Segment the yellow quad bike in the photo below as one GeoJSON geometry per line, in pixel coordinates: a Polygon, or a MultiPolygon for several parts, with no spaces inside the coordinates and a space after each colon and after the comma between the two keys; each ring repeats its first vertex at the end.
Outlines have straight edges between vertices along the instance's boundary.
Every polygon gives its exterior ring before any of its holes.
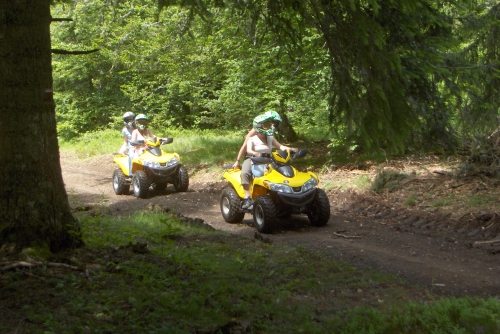
{"type": "Polygon", "coordinates": [[[180,162],[180,156],[176,153],[168,153],[159,148],[161,145],[173,143],[173,138],[168,138],[164,140],[156,138],[148,138],[144,141],[130,142],[133,146],[142,146],[146,143],[146,147],[140,155],[131,159],[128,155],[122,154],[115,154],[114,161],[119,167],[113,173],[113,189],[117,195],[129,194],[131,183],[134,195],[138,198],[147,198],[151,185],[154,190],[161,191],[166,189],[168,183],[173,184],[176,191],[181,192],[187,191],[189,184],[189,176],[186,168],[180,162]]]}
{"type": "Polygon", "coordinates": [[[330,205],[329,200],[324,190],[316,187],[319,182],[317,175],[312,172],[301,172],[290,165],[291,161],[307,155],[307,149],[303,149],[294,155],[292,151],[276,151],[265,157],[259,157],[251,158],[254,163],[268,164],[263,176],[254,178],[250,188],[251,197],[254,201],[253,208],[245,209],[241,207],[245,193],[241,184],[241,169],[234,170],[230,165],[224,166],[225,171],[223,176],[231,185],[223,189],[220,199],[220,205],[222,216],[227,223],[238,223],[243,220],[245,213],[253,214],[254,225],[260,233],[272,233],[276,226],[278,218],[285,218],[293,214],[307,214],[312,226],[323,226],[327,224],[330,217],[330,205]]]}

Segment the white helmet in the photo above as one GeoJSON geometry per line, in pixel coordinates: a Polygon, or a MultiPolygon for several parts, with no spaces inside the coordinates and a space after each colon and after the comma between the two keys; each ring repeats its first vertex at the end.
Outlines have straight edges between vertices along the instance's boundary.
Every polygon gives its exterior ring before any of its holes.
{"type": "Polygon", "coordinates": [[[149,121],[146,115],[142,114],[140,114],[136,116],[135,121],[137,127],[141,130],[142,130],[146,129],[149,121]]]}

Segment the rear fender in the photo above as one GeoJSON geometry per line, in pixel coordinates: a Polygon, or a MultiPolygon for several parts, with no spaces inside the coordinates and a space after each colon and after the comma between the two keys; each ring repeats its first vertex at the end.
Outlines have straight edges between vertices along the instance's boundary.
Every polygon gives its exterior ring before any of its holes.
{"type": "Polygon", "coordinates": [[[223,176],[233,187],[237,193],[240,198],[244,198],[245,196],[243,188],[241,184],[241,170],[226,170],[223,175],[223,176]]]}
{"type": "Polygon", "coordinates": [[[130,175],[129,170],[130,166],[129,157],[128,155],[120,154],[119,155],[115,155],[113,160],[118,166],[122,171],[125,175],[129,176],[130,175]]]}

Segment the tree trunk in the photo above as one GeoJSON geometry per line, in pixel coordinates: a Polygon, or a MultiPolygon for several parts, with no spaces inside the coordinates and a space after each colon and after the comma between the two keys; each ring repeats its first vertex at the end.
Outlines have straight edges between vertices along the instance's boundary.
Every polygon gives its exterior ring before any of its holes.
{"type": "Polygon", "coordinates": [[[2,0],[0,6],[0,186],[0,246],[13,243],[17,249],[34,246],[47,247],[52,251],[83,244],[79,227],[71,212],[61,173],[55,116],[55,107],[52,95],[52,77],[50,31],[50,0],[2,0]]]}
{"type": "Polygon", "coordinates": [[[279,127],[278,131],[279,135],[283,138],[278,138],[278,140],[282,140],[283,139],[288,143],[292,143],[296,141],[297,141],[298,137],[295,131],[289,121],[288,118],[285,113],[285,108],[281,99],[280,102],[280,116],[282,117],[282,121],[279,127]]]}

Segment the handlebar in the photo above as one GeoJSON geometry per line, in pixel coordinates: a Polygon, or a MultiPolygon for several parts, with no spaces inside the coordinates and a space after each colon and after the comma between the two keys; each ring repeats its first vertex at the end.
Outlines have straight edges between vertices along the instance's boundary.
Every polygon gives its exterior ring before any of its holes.
{"type": "Polygon", "coordinates": [[[137,141],[129,141],[130,145],[133,146],[143,146],[145,144],[144,140],[139,140],[137,141]]]}

